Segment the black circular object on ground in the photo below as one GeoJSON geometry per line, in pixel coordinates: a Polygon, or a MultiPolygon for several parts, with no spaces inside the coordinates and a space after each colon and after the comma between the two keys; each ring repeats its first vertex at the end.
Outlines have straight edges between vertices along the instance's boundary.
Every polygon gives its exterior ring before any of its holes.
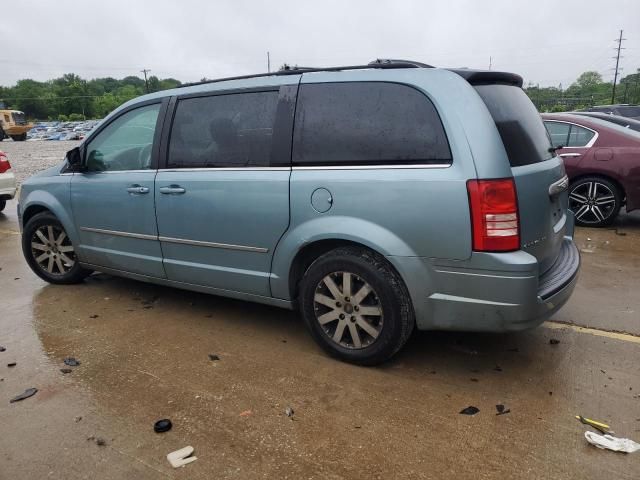
{"type": "Polygon", "coordinates": [[[172,422],[168,419],[164,419],[157,421],[154,425],[154,431],[157,433],[163,433],[169,431],[172,427],[172,422]]]}

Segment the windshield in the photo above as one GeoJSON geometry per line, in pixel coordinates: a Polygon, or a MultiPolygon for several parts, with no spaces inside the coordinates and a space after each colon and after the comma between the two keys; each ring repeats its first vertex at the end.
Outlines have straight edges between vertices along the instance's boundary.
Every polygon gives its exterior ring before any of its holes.
{"type": "Polygon", "coordinates": [[[475,86],[475,88],[484,102],[492,116],[500,135],[512,167],[527,165],[544,161],[554,157],[554,152],[550,151],[551,143],[541,118],[535,107],[521,88],[513,86],[497,84],[475,86]]]}
{"type": "Polygon", "coordinates": [[[25,115],[23,112],[19,112],[15,111],[11,113],[13,118],[14,123],[19,125],[22,124],[26,124],[26,120],[25,115]]]}

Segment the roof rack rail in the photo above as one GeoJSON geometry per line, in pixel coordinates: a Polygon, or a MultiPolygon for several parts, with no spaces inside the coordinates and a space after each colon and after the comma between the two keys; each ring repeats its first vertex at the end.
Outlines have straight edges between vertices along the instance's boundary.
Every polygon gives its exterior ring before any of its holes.
{"type": "Polygon", "coordinates": [[[270,76],[278,76],[291,75],[314,72],[331,72],[347,70],[380,69],[418,68],[433,68],[432,66],[417,62],[401,60],[382,59],[378,59],[366,65],[357,65],[319,68],[305,67],[298,67],[294,68],[290,67],[284,69],[276,72],[272,72],[222,78],[182,84],[177,88],[181,88],[218,82],[256,78],[270,76]]]}

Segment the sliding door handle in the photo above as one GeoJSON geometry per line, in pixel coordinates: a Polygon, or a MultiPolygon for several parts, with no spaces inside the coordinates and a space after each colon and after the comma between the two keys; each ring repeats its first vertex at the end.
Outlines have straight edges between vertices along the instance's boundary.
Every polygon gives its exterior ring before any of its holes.
{"type": "Polygon", "coordinates": [[[134,184],[127,188],[127,192],[131,194],[145,194],[149,193],[150,189],[147,187],[142,186],[137,184],[134,184]]]}
{"type": "Polygon", "coordinates": [[[160,193],[163,194],[183,194],[187,191],[184,188],[178,185],[170,185],[168,186],[164,186],[159,188],[160,193]]]}

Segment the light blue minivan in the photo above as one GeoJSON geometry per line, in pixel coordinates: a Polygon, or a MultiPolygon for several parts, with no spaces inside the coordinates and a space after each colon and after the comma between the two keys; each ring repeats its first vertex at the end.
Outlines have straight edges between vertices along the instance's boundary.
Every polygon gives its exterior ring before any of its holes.
{"type": "Polygon", "coordinates": [[[51,283],[75,284],[94,271],[299,310],[314,339],[329,353],[346,361],[369,365],[387,360],[405,344],[415,326],[423,330],[511,331],[535,327],[566,303],[576,284],[580,261],[573,239],[573,216],[567,208],[567,179],[561,158],[557,157],[538,113],[521,88],[520,76],[503,72],[441,69],[414,62],[387,60],[361,66],[286,70],[275,73],[211,81],[139,97],[114,110],[77,148],[70,151],[63,164],[35,175],[22,185],[19,206],[24,256],[35,273],[51,283]]]}

